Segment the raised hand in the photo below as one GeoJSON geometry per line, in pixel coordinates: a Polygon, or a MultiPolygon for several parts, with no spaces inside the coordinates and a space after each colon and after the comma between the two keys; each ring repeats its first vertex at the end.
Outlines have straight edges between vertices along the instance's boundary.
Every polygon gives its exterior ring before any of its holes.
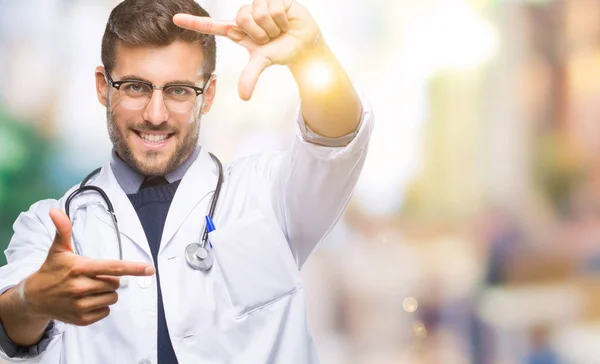
{"type": "Polygon", "coordinates": [[[74,254],[71,244],[72,225],[67,216],[61,211],[57,209],[50,210],[50,216],[56,228],[57,232],[46,259],[41,268],[24,282],[24,292],[25,306],[31,315],[48,319],[54,319],[81,326],[89,325],[106,317],[110,311],[109,306],[117,302],[118,296],[116,291],[119,286],[119,276],[144,276],[154,274],[154,267],[147,264],[122,261],[97,260],[79,256],[74,254]]]}
{"type": "Polygon", "coordinates": [[[268,67],[275,64],[290,65],[297,61],[305,53],[313,48],[321,41],[319,28],[310,14],[303,6],[292,0],[254,0],[252,5],[244,6],[240,8],[234,21],[227,21],[217,20],[206,17],[198,17],[186,14],[177,14],[173,19],[175,24],[181,27],[207,34],[227,37],[247,49],[250,55],[250,60],[240,77],[238,88],[240,97],[245,100],[250,99],[260,75],[268,67]]]}

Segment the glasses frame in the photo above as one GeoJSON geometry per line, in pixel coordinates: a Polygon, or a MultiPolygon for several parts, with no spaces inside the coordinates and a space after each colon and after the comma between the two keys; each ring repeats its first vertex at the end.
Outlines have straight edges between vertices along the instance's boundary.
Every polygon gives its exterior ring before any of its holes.
{"type": "MultiPolygon", "coordinates": [[[[121,102],[120,93],[118,93],[119,97],[119,104],[125,108],[129,110],[141,110],[145,108],[149,103],[152,97],[154,90],[163,90],[168,87],[188,87],[193,89],[196,94],[196,98],[200,95],[204,94],[206,88],[210,80],[210,78],[206,81],[203,87],[199,87],[187,84],[175,83],[171,84],[159,85],[155,85],[149,82],[143,80],[131,79],[116,81],[113,80],[109,72],[105,72],[106,77],[109,84],[117,90],[120,91],[120,87],[125,83],[132,82],[143,84],[151,88],[152,92],[147,100],[146,104],[142,107],[138,108],[131,108],[127,107],[121,102]]],[[[166,108],[173,112],[187,112],[194,107],[195,102],[191,105],[189,109],[184,111],[174,111],[170,109],[167,105],[164,92],[163,94],[163,102],[166,108]]]]}

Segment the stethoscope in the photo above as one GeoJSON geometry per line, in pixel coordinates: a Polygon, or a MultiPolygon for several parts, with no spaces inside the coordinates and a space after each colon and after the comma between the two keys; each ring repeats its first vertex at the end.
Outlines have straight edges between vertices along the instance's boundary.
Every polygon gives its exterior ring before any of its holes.
{"type": "MultiPolygon", "coordinates": [[[[219,174],[217,184],[214,192],[204,228],[201,241],[200,243],[194,242],[187,245],[185,249],[185,254],[188,265],[194,269],[203,271],[207,271],[211,269],[213,264],[213,255],[210,248],[206,246],[208,240],[209,226],[209,222],[212,222],[218,199],[223,181],[223,169],[220,160],[210,152],[209,154],[217,166],[219,174]]],[[[91,185],[87,185],[90,179],[100,172],[101,168],[98,168],[85,177],[79,188],[73,191],[66,200],[65,205],[65,211],[70,220],[70,205],[73,199],[78,195],[87,191],[93,191],[98,192],[106,204],[108,211],[111,216],[116,234],[119,250],[119,259],[122,260],[123,256],[121,236],[116,215],[112,204],[109,198],[102,188],[91,185]]],[[[82,255],[79,244],[74,235],[73,235],[75,250],[77,254],[82,255]]]]}

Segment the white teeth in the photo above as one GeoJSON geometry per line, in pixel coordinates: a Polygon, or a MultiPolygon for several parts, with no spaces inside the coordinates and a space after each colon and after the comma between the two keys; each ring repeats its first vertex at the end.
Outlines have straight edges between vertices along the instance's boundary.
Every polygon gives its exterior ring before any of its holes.
{"type": "Polygon", "coordinates": [[[145,140],[154,143],[159,143],[167,139],[168,135],[169,134],[164,134],[158,135],[148,134],[140,132],[139,135],[145,140]]]}

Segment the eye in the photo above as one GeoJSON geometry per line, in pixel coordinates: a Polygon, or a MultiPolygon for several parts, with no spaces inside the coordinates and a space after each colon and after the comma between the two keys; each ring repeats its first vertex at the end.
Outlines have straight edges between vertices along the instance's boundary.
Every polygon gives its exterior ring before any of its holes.
{"type": "Polygon", "coordinates": [[[127,82],[122,85],[122,88],[123,86],[125,92],[133,94],[138,93],[147,93],[149,89],[148,85],[138,82],[127,82]]]}
{"type": "Polygon", "coordinates": [[[171,96],[180,98],[185,97],[189,97],[193,95],[195,95],[193,89],[189,87],[181,86],[170,86],[166,88],[165,93],[171,96]]]}

